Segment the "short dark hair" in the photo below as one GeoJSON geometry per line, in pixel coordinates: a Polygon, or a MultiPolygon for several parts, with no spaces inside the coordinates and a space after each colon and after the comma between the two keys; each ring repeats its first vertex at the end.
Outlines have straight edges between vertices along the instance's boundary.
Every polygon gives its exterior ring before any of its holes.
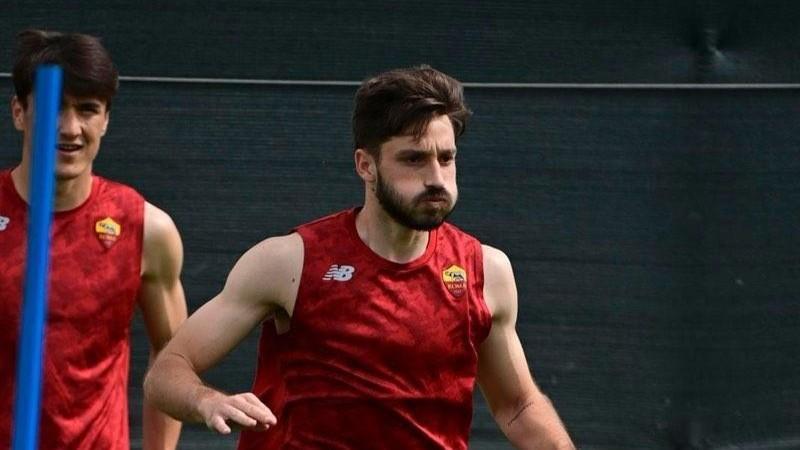
{"type": "Polygon", "coordinates": [[[427,65],[393,70],[379,74],[364,81],[356,92],[352,120],[355,149],[363,148],[378,158],[381,145],[392,137],[402,135],[411,135],[418,139],[424,134],[431,120],[442,115],[447,115],[451,121],[456,138],[462,135],[471,112],[464,103],[463,86],[459,81],[427,65]]]}
{"type": "Polygon", "coordinates": [[[96,37],[77,33],[64,33],[31,29],[18,33],[13,78],[16,97],[27,108],[27,98],[34,88],[34,71],[40,64],[57,64],[64,70],[63,91],[70,95],[81,97],[96,97],[105,101],[108,109],[118,88],[118,73],[107,51],[96,37]]]}

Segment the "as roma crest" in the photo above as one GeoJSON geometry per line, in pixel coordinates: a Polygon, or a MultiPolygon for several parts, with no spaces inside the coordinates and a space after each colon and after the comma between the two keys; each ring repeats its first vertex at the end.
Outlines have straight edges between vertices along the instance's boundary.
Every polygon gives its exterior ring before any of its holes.
{"type": "Polygon", "coordinates": [[[462,296],[466,291],[467,274],[465,270],[457,265],[451,265],[443,271],[442,278],[445,286],[451,294],[457,297],[462,296]]]}
{"type": "Polygon", "coordinates": [[[121,233],[121,225],[108,216],[106,218],[95,223],[95,231],[101,243],[107,248],[109,248],[115,244],[121,233]]]}

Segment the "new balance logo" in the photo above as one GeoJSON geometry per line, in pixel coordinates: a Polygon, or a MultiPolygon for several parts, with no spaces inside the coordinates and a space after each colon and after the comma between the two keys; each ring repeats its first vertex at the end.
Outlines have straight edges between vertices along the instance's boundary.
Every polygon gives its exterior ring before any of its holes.
{"type": "Polygon", "coordinates": [[[350,280],[353,276],[355,269],[353,266],[346,265],[342,265],[332,264],[322,279],[325,281],[329,281],[333,280],[342,282],[350,280]]]}
{"type": "Polygon", "coordinates": [[[0,216],[0,231],[4,231],[7,227],[10,221],[10,219],[9,218],[4,216],[0,216]]]}

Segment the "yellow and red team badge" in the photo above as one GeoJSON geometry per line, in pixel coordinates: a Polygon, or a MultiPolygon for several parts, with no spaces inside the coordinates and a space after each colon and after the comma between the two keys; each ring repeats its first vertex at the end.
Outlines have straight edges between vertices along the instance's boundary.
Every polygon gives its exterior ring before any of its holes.
{"type": "Polygon", "coordinates": [[[462,296],[466,291],[467,274],[465,270],[457,265],[454,264],[450,266],[443,271],[442,278],[445,286],[451,294],[457,297],[462,296]]]}
{"type": "Polygon", "coordinates": [[[95,231],[102,244],[107,248],[109,248],[115,244],[121,233],[121,225],[108,216],[106,218],[95,223],[95,231]]]}

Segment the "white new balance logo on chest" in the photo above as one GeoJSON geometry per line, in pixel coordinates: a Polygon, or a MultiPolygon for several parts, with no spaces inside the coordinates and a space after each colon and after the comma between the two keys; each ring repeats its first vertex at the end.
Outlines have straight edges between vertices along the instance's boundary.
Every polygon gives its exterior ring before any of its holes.
{"type": "Polygon", "coordinates": [[[325,281],[329,281],[333,280],[342,282],[350,280],[353,276],[355,269],[353,266],[347,265],[342,265],[332,264],[322,279],[325,281]]]}

